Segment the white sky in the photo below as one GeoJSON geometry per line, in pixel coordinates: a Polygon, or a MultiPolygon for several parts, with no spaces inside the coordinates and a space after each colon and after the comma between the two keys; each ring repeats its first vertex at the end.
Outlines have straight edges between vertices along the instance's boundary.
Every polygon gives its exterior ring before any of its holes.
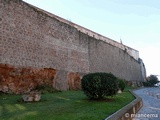
{"type": "Polygon", "coordinates": [[[160,0],[23,0],[40,8],[59,16],[63,18],[71,21],[77,24],[96,32],[112,39],[119,42],[121,38],[123,43],[124,44],[131,47],[139,51],[140,57],[144,61],[148,75],[152,74],[156,75],[160,75],[160,53],[159,55],[160,49],[160,0]]]}

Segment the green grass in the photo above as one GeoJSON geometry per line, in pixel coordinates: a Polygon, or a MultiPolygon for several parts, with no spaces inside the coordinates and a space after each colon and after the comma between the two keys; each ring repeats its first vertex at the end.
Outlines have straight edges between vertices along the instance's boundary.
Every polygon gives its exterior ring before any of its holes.
{"type": "Polygon", "coordinates": [[[40,102],[22,103],[17,102],[17,100],[22,97],[19,95],[11,95],[1,94],[0,97],[0,120],[103,120],[108,116],[124,106],[133,100],[135,98],[128,92],[127,88],[123,93],[119,94],[118,94],[111,99],[103,101],[89,101],[83,93],[82,91],[70,91],[58,93],[52,93],[42,94],[42,98],[40,102]]]}

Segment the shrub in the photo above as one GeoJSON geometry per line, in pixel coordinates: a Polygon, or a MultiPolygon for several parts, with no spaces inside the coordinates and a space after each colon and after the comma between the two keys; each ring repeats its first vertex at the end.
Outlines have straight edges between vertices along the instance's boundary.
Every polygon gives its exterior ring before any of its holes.
{"type": "Polygon", "coordinates": [[[153,85],[159,82],[159,81],[156,75],[151,75],[146,78],[148,83],[151,85],[149,86],[155,86],[153,85]]]}
{"type": "Polygon", "coordinates": [[[159,82],[159,81],[156,75],[151,75],[147,77],[145,82],[143,82],[143,86],[148,87],[153,87],[154,85],[155,84],[159,82]]]}
{"type": "Polygon", "coordinates": [[[151,87],[152,85],[148,82],[143,82],[143,86],[146,87],[151,87]]]}
{"type": "Polygon", "coordinates": [[[116,94],[118,90],[117,78],[112,74],[110,73],[103,73],[99,72],[101,73],[91,73],[84,76],[83,77],[81,81],[82,90],[83,90],[85,95],[90,99],[102,99],[106,96],[112,96],[116,94]]]}
{"type": "Polygon", "coordinates": [[[124,90],[126,85],[124,80],[122,79],[117,79],[119,89],[122,91],[124,90]]]}

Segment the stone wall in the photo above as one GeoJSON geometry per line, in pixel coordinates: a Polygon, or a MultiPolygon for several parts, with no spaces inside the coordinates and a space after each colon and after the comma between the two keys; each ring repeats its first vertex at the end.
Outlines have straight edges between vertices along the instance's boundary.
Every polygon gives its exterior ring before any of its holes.
{"type": "Polygon", "coordinates": [[[42,69],[36,68],[16,68],[13,66],[6,65],[4,64],[0,64],[0,91],[2,91],[8,93],[14,93],[18,94],[28,92],[32,90],[36,87],[42,85],[47,85],[52,86],[52,83],[54,79],[56,76],[56,71],[55,69],[47,68],[42,69]]]}
{"type": "MultiPolygon", "coordinates": [[[[90,36],[81,31],[73,25],[61,21],[55,17],[51,14],[47,12],[32,6],[20,0],[0,0],[0,63],[3,65],[10,65],[14,68],[18,69],[25,68],[43,69],[45,68],[54,69],[56,72],[56,76],[51,84],[56,88],[61,90],[74,89],[80,89],[80,78],[85,74],[89,72],[95,72],[100,71],[107,72],[111,72],[117,76],[124,78],[128,80],[140,80],[140,64],[133,58],[127,53],[123,50],[116,47],[108,43],[90,36]]],[[[3,81],[2,77],[0,77],[0,81],[3,81]]],[[[13,79],[11,82],[12,83],[16,82],[13,79]]],[[[3,72],[0,75],[3,76],[3,72]]],[[[7,78],[4,79],[8,80],[7,78]]]]}
{"type": "Polygon", "coordinates": [[[15,67],[10,65],[4,64],[0,64],[0,91],[7,93],[14,93],[18,94],[25,93],[29,92],[35,89],[36,87],[45,85],[52,86],[57,89],[60,90],[64,90],[68,89],[73,90],[77,90],[81,88],[80,81],[81,80],[80,75],[79,73],[72,72],[68,72],[68,74],[63,71],[58,72],[58,71],[52,68],[31,68],[15,67]],[[67,74],[67,77],[64,75],[67,74]],[[61,78],[64,77],[64,80],[61,78]]]}
{"type": "Polygon", "coordinates": [[[0,18],[1,26],[0,30],[1,32],[0,37],[1,35],[1,44],[0,42],[1,48],[1,63],[11,64],[16,66],[20,66],[43,67],[49,67],[54,68],[60,70],[72,71],[83,72],[88,72],[89,69],[88,64],[88,41],[86,40],[87,36],[84,35],[72,27],[67,24],[61,22],[56,19],[52,18],[30,6],[18,0],[0,0],[1,7],[0,8],[1,14],[0,18]]]}
{"type": "Polygon", "coordinates": [[[56,19],[51,17],[46,14],[23,2],[19,0],[0,0],[0,59],[0,63],[11,65],[17,68],[20,67],[26,68],[30,67],[35,68],[54,68],[57,72],[57,76],[54,82],[53,81],[53,86],[58,89],[66,90],[69,88],[68,83],[68,78],[72,72],[77,73],[75,72],[82,73],[86,73],[89,71],[88,50],[88,45],[87,36],[67,24],[63,23],[56,19]]]}
{"type": "MultiPolygon", "coordinates": [[[[136,60],[138,61],[139,57],[139,51],[136,50],[130,47],[123,44],[121,40],[121,43],[118,42],[111,39],[107,37],[97,33],[93,31],[81,26],[70,21],[64,19],[58,16],[52,14],[45,11],[42,12],[44,12],[50,16],[55,18],[64,23],[69,24],[69,25],[74,27],[75,28],[79,31],[86,34],[90,37],[94,37],[95,39],[103,41],[110,44],[111,45],[115,46],[121,49],[121,50],[125,50],[126,52],[127,53],[131,56],[136,60]]],[[[37,9],[39,9],[38,7],[37,9]]]]}
{"type": "Polygon", "coordinates": [[[90,68],[90,72],[110,72],[117,76],[117,77],[125,79],[129,81],[141,81],[142,79],[141,72],[141,68],[139,63],[132,57],[124,51],[103,41],[98,40],[91,38],[90,39],[89,46],[89,50],[90,68]]]}

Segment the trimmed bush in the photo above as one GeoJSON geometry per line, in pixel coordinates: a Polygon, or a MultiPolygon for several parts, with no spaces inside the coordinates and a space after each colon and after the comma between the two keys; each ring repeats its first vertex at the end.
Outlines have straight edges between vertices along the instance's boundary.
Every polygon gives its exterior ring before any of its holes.
{"type": "Polygon", "coordinates": [[[119,89],[122,91],[124,90],[126,85],[124,80],[122,79],[117,79],[119,89]]]}
{"type": "Polygon", "coordinates": [[[102,99],[106,96],[112,96],[116,94],[118,90],[117,78],[112,74],[110,73],[103,73],[99,72],[101,73],[91,73],[84,76],[83,77],[81,81],[82,90],[83,90],[85,95],[90,99],[102,99]]]}

